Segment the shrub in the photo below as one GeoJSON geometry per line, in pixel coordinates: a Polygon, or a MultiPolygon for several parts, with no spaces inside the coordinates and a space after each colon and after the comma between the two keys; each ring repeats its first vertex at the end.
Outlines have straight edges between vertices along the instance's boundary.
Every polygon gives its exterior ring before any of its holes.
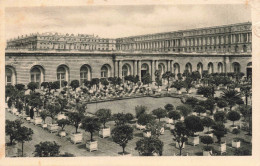
{"type": "Polygon", "coordinates": [[[202,95],[205,97],[209,97],[212,96],[212,87],[208,86],[202,86],[198,88],[197,93],[197,94],[202,95]]]}
{"type": "Polygon", "coordinates": [[[38,88],[38,84],[34,82],[29,82],[31,83],[28,83],[27,87],[29,87],[27,88],[31,90],[32,91],[36,91],[34,90],[38,88]]]}
{"type": "Polygon", "coordinates": [[[179,112],[175,111],[170,111],[168,114],[168,116],[169,118],[174,120],[174,124],[175,124],[175,120],[177,120],[181,118],[181,116],[179,112]]]}
{"type": "Polygon", "coordinates": [[[204,129],[201,119],[199,117],[192,115],[187,117],[186,117],[184,121],[185,124],[188,130],[191,132],[192,136],[194,136],[194,133],[197,132],[203,131],[204,129]]]}
{"type": "Polygon", "coordinates": [[[138,105],[135,107],[136,117],[138,119],[140,115],[146,113],[146,112],[148,108],[146,106],[140,105],[138,105]]]}
{"type": "Polygon", "coordinates": [[[201,138],[201,142],[207,145],[207,148],[209,144],[213,144],[214,142],[212,137],[210,136],[202,136],[201,138]]]}
{"type": "Polygon", "coordinates": [[[234,122],[239,120],[240,118],[240,114],[236,111],[230,111],[229,113],[228,111],[227,117],[229,120],[233,122],[233,126],[234,126],[234,122]]]}
{"type": "Polygon", "coordinates": [[[59,150],[61,146],[56,143],[55,141],[53,142],[46,141],[44,142],[40,142],[39,144],[35,145],[35,152],[34,152],[36,157],[55,157],[59,156],[60,151],[59,150]]]}
{"type": "Polygon", "coordinates": [[[148,114],[141,114],[138,119],[138,121],[137,119],[138,124],[143,125],[148,125],[146,124],[151,123],[156,119],[152,116],[154,115],[148,114]]]}
{"type": "Polygon", "coordinates": [[[147,138],[143,138],[140,140],[136,142],[136,145],[135,150],[137,150],[140,155],[143,156],[153,156],[154,153],[159,154],[161,156],[163,151],[163,147],[164,143],[159,139],[155,137],[151,137],[147,138]]]}
{"type": "Polygon", "coordinates": [[[159,120],[160,123],[160,119],[166,117],[167,115],[167,114],[166,110],[161,108],[158,108],[152,111],[153,115],[155,115],[159,120]]]}
{"type": "Polygon", "coordinates": [[[72,80],[70,85],[75,92],[76,88],[80,87],[79,86],[79,81],[77,80],[72,80]]]}
{"type": "Polygon", "coordinates": [[[224,123],[226,120],[226,116],[225,112],[221,111],[219,111],[214,114],[214,119],[216,122],[220,122],[224,123]]]}
{"type": "Polygon", "coordinates": [[[163,107],[169,112],[169,111],[173,111],[174,110],[174,106],[171,104],[167,104],[163,107]]]}

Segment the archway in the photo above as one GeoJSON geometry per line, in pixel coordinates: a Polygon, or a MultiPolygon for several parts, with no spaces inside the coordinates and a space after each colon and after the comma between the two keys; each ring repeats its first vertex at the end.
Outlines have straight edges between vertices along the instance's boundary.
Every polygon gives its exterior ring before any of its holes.
{"type": "Polygon", "coordinates": [[[197,70],[200,74],[202,77],[203,69],[203,64],[202,63],[198,63],[197,68],[197,70]]]}
{"type": "Polygon", "coordinates": [[[5,69],[5,85],[15,85],[16,83],[16,73],[14,68],[10,66],[6,66],[5,69]]]}
{"type": "Polygon", "coordinates": [[[210,62],[208,65],[208,74],[214,73],[214,69],[213,71],[214,67],[213,69],[213,63],[210,62]]]}
{"type": "Polygon", "coordinates": [[[130,65],[126,63],[126,65],[125,63],[122,67],[122,77],[124,78],[126,76],[131,75],[131,66],[130,65]]]}
{"type": "Polygon", "coordinates": [[[60,87],[63,87],[63,82],[65,81],[69,82],[69,68],[65,65],[60,65],[57,69],[57,80],[59,81],[60,85],[60,87]]]}
{"type": "Polygon", "coordinates": [[[141,70],[141,78],[147,73],[149,73],[149,68],[148,64],[144,63],[143,65],[142,63],[141,70]]]}
{"type": "Polygon", "coordinates": [[[252,62],[250,62],[247,64],[246,73],[247,71],[246,75],[247,73],[247,78],[252,77],[252,62]]]}
{"type": "Polygon", "coordinates": [[[83,65],[82,67],[81,65],[80,72],[80,82],[82,85],[85,81],[89,80],[87,81],[91,80],[91,67],[88,65],[83,65]]]}
{"type": "Polygon", "coordinates": [[[174,71],[175,77],[179,72],[180,74],[180,67],[178,63],[175,63],[174,66],[174,71]]]}
{"type": "Polygon", "coordinates": [[[240,64],[237,62],[235,62],[231,65],[233,65],[233,72],[236,73],[240,73],[240,64]]]}
{"type": "Polygon", "coordinates": [[[35,82],[37,85],[39,89],[40,86],[42,81],[43,83],[44,79],[44,69],[40,66],[33,66],[30,71],[30,82],[35,82]]]}
{"type": "Polygon", "coordinates": [[[218,64],[218,73],[223,73],[224,70],[223,65],[220,61],[218,64]]]}
{"type": "Polygon", "coordinates": [[[165,65],[162,63],[161,62],[158,66],[159,74],[160,72],[160,77],[162,77],[162,76],[165,72],[165,65]]]}
{"type": "Polygon", "coordinates": [[[111,76],[111,69],[110,65],[106,64],[102,66],[101,69],[101,78],[107,78],[111,76]]]}
{"type": "Polygon", "coordinates": [[[188,62],[185,66],[185,70],[187,70],[190,74],[192,71],[192,65],[189,63],[188,62]]]}

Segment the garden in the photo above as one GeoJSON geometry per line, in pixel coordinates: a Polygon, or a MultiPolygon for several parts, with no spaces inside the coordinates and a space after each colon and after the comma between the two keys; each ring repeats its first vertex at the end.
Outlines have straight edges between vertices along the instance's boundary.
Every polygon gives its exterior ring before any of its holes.
{"type": "Polygon", "coordinates": [[[77,80],[73,80],[69,83],[65,81],[61,82],[43,82],[39,85],[33,81],[26,85],[20,84],[6,86],[6,152],[7,157],[22,157],[26,156],[33,157],[81,156],[84,151],[84,156],[107,156],[111,155],[120,156],[183,156],[190,155],[194,156],[239,155],[252,155],[252,82],[251,77],[245,77],[243,73],[214,73],[210,74],[205,70],[201,75],[198,71],[190,72],[186,70],[176,75],[170,72],[160,74],[160,70],[155,72],[155,82],[152,82],[151,75],[147,73],[140,80],[138,76],[126,76],[123,80],[117,77],[101,78],[94,78],[90,81],[86,81],[82,84],[77,80]]]}

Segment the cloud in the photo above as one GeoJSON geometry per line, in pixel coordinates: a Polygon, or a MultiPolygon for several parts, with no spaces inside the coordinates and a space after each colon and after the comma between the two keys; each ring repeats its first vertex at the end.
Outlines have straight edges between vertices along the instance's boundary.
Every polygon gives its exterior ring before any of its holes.
{"type": "Polygon", "coordinates": [[[19,35],[37,32],[46,32],[75,33],[96,34],[102,37],[112,37],[112,38],[128,36],[163,32],[187,29],[214,26],[250,21],[250,9],[243,6],[245,5],[175,5],[177,6],[169,5],[148,5],[144,6],[102,6],[80,7],[53,7],[15,8],[6,8],[6,38],[12,38],[19,35]]]}

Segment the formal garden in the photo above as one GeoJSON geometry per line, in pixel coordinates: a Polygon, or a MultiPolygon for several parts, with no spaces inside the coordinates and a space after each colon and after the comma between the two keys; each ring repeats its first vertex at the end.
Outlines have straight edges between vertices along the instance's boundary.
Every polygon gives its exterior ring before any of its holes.
{"type": "Polygon", "coordinates": [[[201,75],[198,71],[190,72],[186,70],[176,75],[170,72],[160,74],[160,70],[153,73],[155,77],[155,82],[153,82],[150,73],[145,74],[140,80],[138,76],[125,76],[123,80],[117,77],[101,78],[94,78],[81,84],[79,80],[73,80],[69,83],[65,81],[45,82],[39,84],[32,82],[26,85],[20,84],[6,86],[6,157],[13,157],[53,157],[64,156],[68,157],[79,156],[195,156],[242,155],[252,155],[252,82],[251,77],[245,77],[243,73],[210,73],[203,71],[201,75]]]}

